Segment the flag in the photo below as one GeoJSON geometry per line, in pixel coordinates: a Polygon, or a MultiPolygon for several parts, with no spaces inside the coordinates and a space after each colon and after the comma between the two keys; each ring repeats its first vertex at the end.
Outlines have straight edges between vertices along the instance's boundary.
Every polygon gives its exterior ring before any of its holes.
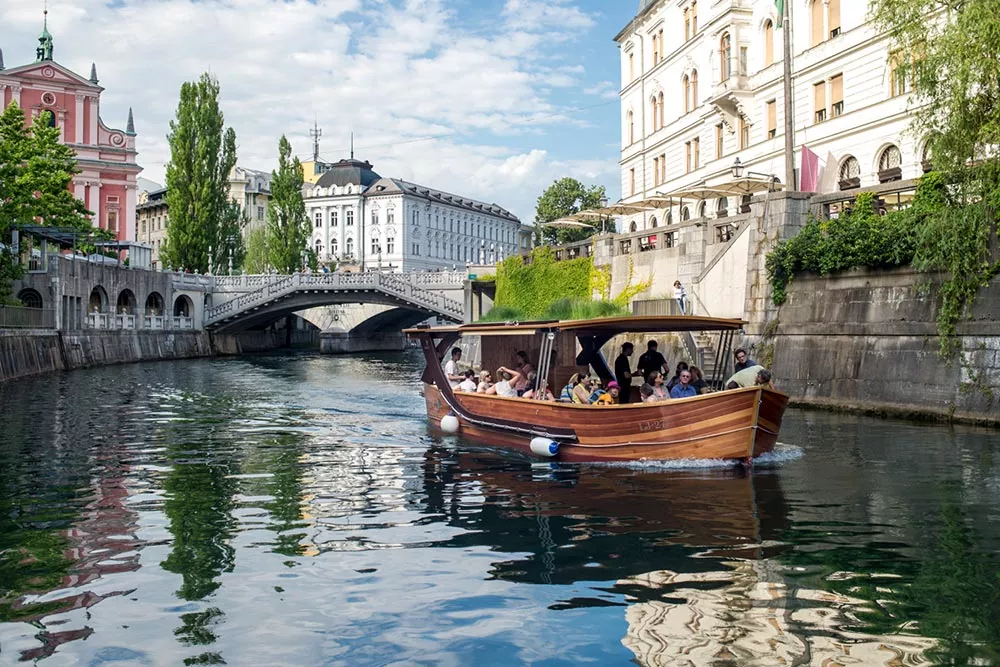
{"type": "Polygon", "coordinates": [[[817,192],[819,183],[819,156],[803,145],[801,152],[800,185],[799,190],[803,192],[817,192]]]}
{"type": "Polygon", "coordinates": [[[775,0],[778,15],[776,24],[778,28],[783,28],[784,12],[784,8],[785,0],[775,0]]]}
{"type": "Polygon", "coordinates": [[[839,178],[839,165],[837,160],[831,152],[828,152],[824,166],[820,172],[818,187],[817,191],[821,194],[831,193],[837,191],[839,178]]]}

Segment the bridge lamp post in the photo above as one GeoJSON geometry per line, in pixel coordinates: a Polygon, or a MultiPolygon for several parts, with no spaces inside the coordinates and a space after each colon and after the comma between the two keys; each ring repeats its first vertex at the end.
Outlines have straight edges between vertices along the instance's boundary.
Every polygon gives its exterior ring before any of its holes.
{"type": "Polygon", "coordinates": [[[308,259],[308,250],[304,249],[301,251],[302,265],[302,271],[304,274],[306,269],[307,265],[308,259]]]}

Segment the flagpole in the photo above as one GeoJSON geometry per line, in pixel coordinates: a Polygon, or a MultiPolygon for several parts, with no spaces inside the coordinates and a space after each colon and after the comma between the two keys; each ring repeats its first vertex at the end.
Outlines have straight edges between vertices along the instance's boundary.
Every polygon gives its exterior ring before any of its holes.
{"type": "Polygon", "coordinates": [[[783,2],[779,1],[779,9],[784,13],[781,19],[783,31],[783,64],[785,139],[784,147],[785,167],[785,185],[787,191],[796,190],[794,162],[794,113],[792,101],[792,32],[790,20],[790,7],[792,3],[787,0],[783,2]]]}

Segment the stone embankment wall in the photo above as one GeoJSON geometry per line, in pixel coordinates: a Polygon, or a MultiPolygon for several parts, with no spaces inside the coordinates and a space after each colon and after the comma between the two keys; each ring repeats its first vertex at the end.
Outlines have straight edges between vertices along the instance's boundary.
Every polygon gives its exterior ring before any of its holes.
{"type": "MultiPolygon", "coordinates": [[[[286,335],[284,330],[250,331],[232,335],[213,336],[203,331],[90,331],[58,332],[50,330],[25,331],[0,330],[0,382],[47,372],[136,362],[206,357],[217,355],[234,355],[271,350],[285,347],[286,335]]],[[[317,347],[319,343],[319,332],[314,330],[295,330],[292,336],[292,347],[317,347]]]]}
{"type": "Polygon", "coordinates": [[[970,317],[958,326],[963,352],[949,363],[940,357],[936,321],[938,299],[935,287],[925,288],[929,276],[905,268],[885,271],[856,270],[833,276],[799,276],[789,285],[788,298],[754,347],[759,362],[769,359],[781,387],[799,404],[850,409],[906,416],[964,420],[1000,425],[1000,277],[981,290],[970,317]]]}
{"type": "Polygon", "coordinates": [[[7,331],[0,331],[0,381],[8,380],[46,372],[134,362],[211,356],[213,352],[208,334],[204,332],[116,331],[57,332],[53,331],[7,331]]]}

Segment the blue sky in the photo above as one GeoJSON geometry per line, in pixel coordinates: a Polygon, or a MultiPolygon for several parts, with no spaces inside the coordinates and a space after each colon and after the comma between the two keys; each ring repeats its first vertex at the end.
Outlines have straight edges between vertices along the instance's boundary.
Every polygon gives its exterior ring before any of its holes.
{"type": "MultiPolygon", "coordinates": [[[[95,61],[103,87],[102,118],[109,126],[123,127],[129,106],[134,108],[143,176],[161,182],[169,153],[165,137],[181,83],[209,70],[220,79],[227,122],[238,131],[241,165],[266,170],[274,168],[278,136],[286,134],[300,156],[312,153],[308,132],[315,118],[324,132],[320,153],[327,159],[345,157],[351,130],[356,134],[357,157],[371,160],[378,172],[503,205],[526,220],[532,220],[536,198],[551,181],[564,175],[606,185],[613,200],[620,195],[619,148],[619,53],[611,38],[634,16],[636,0],[113,0],[50,0],[49,27],[55,38],[55,60],[85,76],[95,61]]],[[[41,0],[4,0],[0,5],[0,44],[8,68],[32,60],[41,20],[41,0]]]]}

